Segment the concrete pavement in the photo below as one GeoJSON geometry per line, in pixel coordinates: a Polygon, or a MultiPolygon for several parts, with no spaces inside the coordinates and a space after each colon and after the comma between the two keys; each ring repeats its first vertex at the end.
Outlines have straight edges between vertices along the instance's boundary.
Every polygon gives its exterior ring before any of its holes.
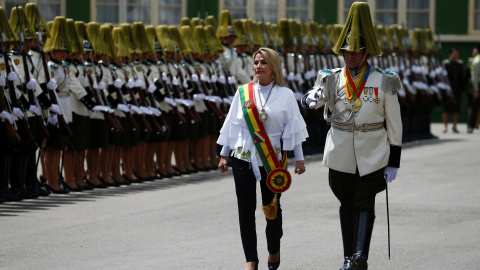
{"type": "MultiPolygon", "coordinates": [[[[212,172],[127,186],[60,195],[14,203],[0,203],[0,269],[244,269],[244,259],[239,233],[236,201],[232,176],[230,171],[224,174],[212,172]]],[[[406,144],[402,153],[402,162],[397,178],[389,187],[392,257],[388,261],[385,192],[379,194],[376,205],[377,217],[371,244],[370,269],[479,269],[480,259],[480,201],[479,197],[480,183],[480,132],[476,129],[474,134],[466,134],[466,125],[460,125],[461,134],[441,133],[441,124],[432,124],[432,131],[440,139],[406,144]]],[[[327,168],[321,166],[321,155],[306,157],[307,172],[301,176],[294,175],[292,187],[282,197],[284,231],[281,254],[281,269],[338,269],[343,261],[338,215],[338,202],[328,187],[327,168]]],[[[267,253],[264,231],[265,221],[261,208],[257,208],[257,228],[260,269],[266,269],[267,253]]]]}

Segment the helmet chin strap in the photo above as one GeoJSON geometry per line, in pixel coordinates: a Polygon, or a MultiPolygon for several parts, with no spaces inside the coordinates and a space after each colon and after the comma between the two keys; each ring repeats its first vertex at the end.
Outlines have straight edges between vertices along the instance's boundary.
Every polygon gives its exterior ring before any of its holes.
{"type": "Polygon", "coordinates": [[[354,68],[353,69],[353,70],[357,70],[362,64],[366,57],[366,52],[364,52],[364,55],[360,63],[354,68]]]}

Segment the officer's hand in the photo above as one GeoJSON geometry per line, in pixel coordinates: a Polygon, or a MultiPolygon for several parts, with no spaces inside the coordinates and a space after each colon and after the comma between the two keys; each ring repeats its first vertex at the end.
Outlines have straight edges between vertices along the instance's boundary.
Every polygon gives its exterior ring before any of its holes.
{"type": "Polygon", "coordinates": [[[228,171],[228,167],[227,163],[228,161],[228,157],[224,156],[221,156],[220,159],[218,166],[219,170],[223,173],[223,172],[227,172],[228,171]]]}
{"type": "Polygon", "coordinates": [[[391,183],[394,179],[395,180],[398,170],[398,168],[391,167],[387,166],[384,171],[384,173],[385,179],[387,183],[391,183]]]}
{"type": "Polygon", "coordinates": [[[295,169],[295,174],[299,174],[299,175],[303,174],[306,170],[306,167],[304,166],[304,162],[299,160],[299,161],[296,162],[295,169]]]}

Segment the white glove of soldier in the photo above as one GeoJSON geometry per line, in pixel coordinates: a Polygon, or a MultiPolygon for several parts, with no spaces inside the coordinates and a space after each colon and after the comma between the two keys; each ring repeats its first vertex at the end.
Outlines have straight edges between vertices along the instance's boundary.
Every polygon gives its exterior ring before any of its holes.
{"type": "Polygon", "coordinates": [[[50,114],[48,117],[48,118],[47,122],[53,125],[57,125],[58,123],[58,119],[56,114],[50,114]]]}
{"type": "Polygon", "coordinates": [[[155,85],[151,84],[148,89],[149,94],[150,93],[153,93],[156,89],[155,85]]]}
{"type": "Polygon", "coordinates": [[[142,81],[139,79],[137,79],[134,84],[135,87],[142,87],[142,81]]]}
{"type": "Polygon", "coordinates": [[[1,87],[5,87],[6,85],[6,80],[4,76],[0,76],[0,85],[1,87]]]}
{"type": "Polygon", "coordinates": [[[10,124],[13,124],[15,120],[13,116],[9,113],[6,111],[2,111],[0,114],[0,118],[4,119],[10,122],[10,124]]]}
{"type": "Polygon", "coordinates": [[[153,112],[149,110],[149,108],[142,106],[140,106],[140,110],[145,114],[148,115],[152,115],[153,113],[153,112]]]}
{"type": "Polygon", "coordinates": [[[118,104],[117,107],[117,109],[121,111],[127,113],[125,112],[129,112],[129,110],[128,106],[127,106],[124,104],[118,104]]]}
{"type": "Polygon", "coordinates": [[[309,92],[306,99],[306,102],[311,109],[315,108],[318,102],[319,103],[323,102],[324,96],[323,98],[323,94],[319,94],[319,92],[314,90],[313,90],[309,92]]]}
{"type": "Polygon", "coordinates": [[[38,116],[41,116],[42,114],[41,110],[35,105],[30,105],[30,106],[28,110],[38,116]]]}
{"type": "Polygon", "coordinates": [[[120,79],[116,79],[113,83],[114,87],[117,88],[121,88],[123,83],[122,82],[120,79]]]}
{"type": "Polygon", "coordinates": [[[199,79],[197,75],[195,74],[194,73],[191,77],[192,81],[197,83],[198,81],[199,83],[199,79]]]}
{"type": "Polygon", "coordinates": [[[56,90],[57,88],[57,84],[55,80],[53,79],[51,79],[47,84],[47,88],[50,90],[56,90]]]}
{"type": "Polygon", "coordinates": [[[398,168],[391,167],[387,166],[384,171],[384,173],[385,179],[387,183],[391,183],[394,179],[395,180],[398,170],[398,168]]]}
{"type": "Polygon", "coordinates": [[[137,106],[133,105],[130,105],[130,109],[137,114],[143,114],[142,110],[137,106]]]}
{"type": "Polygon", "coordinates": [[[170,105],[172,106],[176,106],[177,105],[175,101],[171,98],[165,97],[164,99],[164,103],[165,102],[170,105]]]}
{"type": "Polygon", "coordinates": [[[159,116],[163,113],[162,112],[156,108],[150,107],[149,106],[149,110],[153,112],[154,115],[158,117],[159,116]]]}
{"type": "Polygon", "coordinates": [[[98,87],[100,90],[104,90],[106,87],[105,83],[102,81],[98,83],[98,87]]]}
{"type": "Polygon", "coordinates": [[[193,96],[193,100],[198,101],[200,101],[205,100],[206,96],[203,94],[194,94],[193,96]]]}
{"type": "Polygon", "coordinates": [[[15,81],[17,77],[15,71],[14,73],[13,71],[9,73],[8,76],[8,80],[13,81],[15,81]]]}
{"type": "Polygon", "coordinates": [[[126,82],[126,87],[130,89],[134,87],[134,83],[133,80],[128,80],[127,84],[126,82]]]}
{"type": "Polygon", "coordinates": [[[109,108],[106,106],[97,105],[93,107],[92,110],[92,111],[96,112],[97,111],[109,112],[109,108]]]}
{"type": "Polygon", "coordinates": [[[99,88],[99,86],[97,82],[95,81],[94,81],[92,86],[93,88],[98,90],[99,88]]]}
{"type": "Polygon", "coordinates": [[[59,115],[62,115],[63,114],[61,108],[56,104],[52,104],[50,108],[49,109],[50,111],[55,113],[59,115]]]}
{"type": "Polygon", "coordinates": [[[26,85],[27,89],[30,90],[35,90],[37,84],[35,79],[31,79],[26,85]]]}

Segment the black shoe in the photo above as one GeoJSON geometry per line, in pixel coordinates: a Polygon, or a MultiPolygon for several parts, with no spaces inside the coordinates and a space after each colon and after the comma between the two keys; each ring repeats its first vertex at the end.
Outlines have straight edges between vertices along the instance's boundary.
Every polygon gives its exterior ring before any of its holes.
{"type": "Polygon", "coordinates": [[[86,183],[94,188],[107,188],[107,186],[102,183],[101,183],[97,185],[96,185],[93,183],[89,181],[87,177],[84,177],[84,179],[86,183]]]}
{"type": "Polygon", "coordinates": [[[351,270],[353,269],[352,266],[351,258],[347,256],[345,257],[344,258],[344,262],[343,266],[338,270],[351,270]]]}
{"type": "Polygon", "coordinates": [[[137,178],[137,180],[132,181],[138,183],[145,181],[146,181],[146,179],[141,177],[134,171],[134,174],[137,178]]]}
{"type": "Polygon", "coordinates": [[[367,270],[368,268],[367,257],[366,255],[361,253],[358,253],[354,255],[351,269],[358,270],[367,270]]]}
{"type": "Polygon", "coordinates": [[[78,186],[74,188],[70,186],[63,180],[60,181],[64,188],[65,189],[71,192],[81,192],[84,190],[79,186],[78,186]]]}
{"type": "Polygon", "coordinates": [[[10,202],[21,201],[23,198],[14,193],[13,193],[11,189],[8,189],[8,190],[4,192],[4,197],[6,201],[10,202]]]}
{"type": "Polygon", "coordinates": [[[172,174],[173,177],[180,176],[183,174],[178,170],[178,168],[174,166],[171,167],[176,171],[173,173],[172,174]]]}
{"type": "Polygon", "coordinates": [[[273,263],[269,262],[267,257],[268,267],[269,270],[274,270],[278,269],[278,268],[280,265],[280,257],[278,261],[279,262],[273,263]]]}
{"type": "Polygon", "coordinates": [[[31,199],[38,198],[39,195],[36,193],[31,192],[25,188],[21,188],[19,189],[14,191],[15,194],[23,199],[31,199]]]}
{"type": "Polygon", "coordinates": [[[53,188],[46,183],[45,182],[45,186],[46,190],[52,193],[57,194],[68,194],[69,192],[68,190],[62,189],[57,190],[53,188]]]}
{"type": "Polygon", "coordinates": [[[130,181],[129,181],[126,179],[121,178],[125,181],[120,181],[116,179],[112,176],[112,178],[117,184],[122,185],[130,185],[130,181]]]}
{"type": "Polygon", "coordinates": [[[98,178],[102,183],[108,187],[108,186],[112,186],[117,187],[119,186],[119,184],[115,182],[111,183],[105,181],[101,176],[97,176],[98,178]]]}
{"type": "Polygon", "coordinates": [[[27,187],[27,189],[31,192],[37,194],[39,196],[47,196],[51,193],[41,188],[41,186],[38,182],[38,184],[33,185],[35,186],[27,187]]]}

